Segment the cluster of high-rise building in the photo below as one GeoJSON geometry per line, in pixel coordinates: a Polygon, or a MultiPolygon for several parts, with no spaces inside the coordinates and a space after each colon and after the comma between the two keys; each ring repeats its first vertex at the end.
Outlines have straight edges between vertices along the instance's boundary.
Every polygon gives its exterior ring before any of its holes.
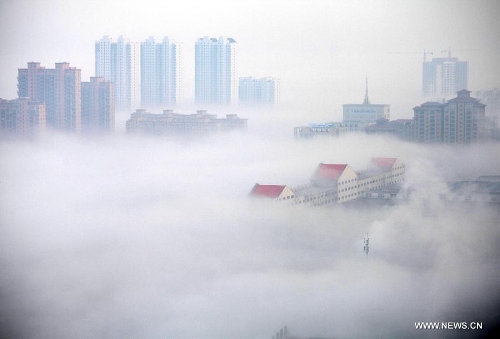
{"type": "Polygon", "coordinates": [[[368,90],[366,89],[365,99],[362,104],[352,104],[344,105],[343,122],[312,123],[307,126],[294,127],[294,133],[295,137],[338,136],[342,134],[357,132],[363,132],[368,134],[391,135],[407,141],[426,143],[468,144],[476,142],[495,139],[499,141],[500,135],[497,116],[485,116],[485,105],[477,99],[470,96],[470,91],[463,89],[456,92],[456,97],[445,102],[429,101],[413,109],[414,113],[413,119],[404,119],[390,120],[390,105],[372,105],[368,98],[368,90]]]}
{"type": "Polygon", "coordinates": [[[42,68],[38,62],[29,62],[27,68],[18,69],[18,98],[13,100],[1,100],[0,111],[0,133],[22,137],[30,137],[47,129],[78,133],[82,132],[89,133],[113,131],[115,122],[114,98],[115,92],[113,83],[97,77],[92,77],[89,82],[81,82],[81,70],[74,67],[65,62],[55,64],[55,68],[42,68]]]}
{"type": "MultiPolygon", "coordinates": [[[[39,62],[29,62],[27,68],[18,69],[18,99],[1,101],[1,113],[0,130],[1,134],[29,135],[47,129],[79,133],[110,132],[115,128],[115,110],[124,111],[131,111],[135,109],[168,109],[180,103],[180,45],[166,37],[158,42],[152,36],[139,43],[122,36],[115,41],[107,36],[95,42],[95,77],[91,77],[89,82],[81,82],[81,69],[70,67],[67,62],[56,63],[53,69],[41,67],[39,62]]],[[[240,95],[242,104],[275,104],[279,97],[278,79],[272,78],[255,79],[251,77],[241,78],[239,85],[236,73],[236,41],[231,38],[222,37],[216,38],[204,37],[197,40],[195,44],[195,89],[194,98],[196,104],[211,107],[237,104],[240,95]]]]}
{"type": "MultiPolygon", "coordinates": [[[[177,105],[180,100],[180,70],[184,65],[180,65],[180,44],[172,41],[166,36],[158,44],[152,36],[140,43],[134,42],[121,36],[116,42],[105,35],[95,46],[96,76],[100,76],[116,84],[116,98],[117,108],[128,110],[136,108],[154,108],[177,105]]],[[[232,38],[224,37],[214,38],[206,36],[197,40],[195,44],[195,91],[194,95],[196,103],[202,105],[233,105],[240,101],[244,103],[262,103],[273,104],[278,101],[278,79],[270,78],[266,81],[257,80],[252,90],[245,90],[248,78],[242,78],[238,80],[236,72],[236,41],[232,38]]]]}

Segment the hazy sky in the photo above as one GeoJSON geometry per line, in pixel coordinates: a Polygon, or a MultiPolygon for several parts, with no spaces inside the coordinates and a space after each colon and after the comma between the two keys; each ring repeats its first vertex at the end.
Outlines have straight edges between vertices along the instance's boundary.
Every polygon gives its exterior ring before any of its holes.
{"type": "Polygon", "coordinates": [[[194,44],[197,38],[204,36],[230,36],[238,41],[237,71],[239,76],[271,76],[281,78],[283,105],[297,109],[306,121],[320,119],[341,120],[342,104],[362,102],[364,96],[365,76],[369,77],[370,96],[373,103],[391,103],[393,117],[412,117],[412,107],[420,104],[422,62],[424,49],[436,56],[445,56],[451,46],[452,55],[469,61],[470,91],[500,87],[500,9],[500,3],[495,0],[467,1],[460,0],[376,1],[278,1],[274,0],[258,1],[139,1],[31,1],[5,0],[0,3],[0,36],[2,48],[0,67],[3,76],[0,82],[0,97],[9,99],[16,98],[17,68],[24,68],[29,61],[39,61],[43,66],[53,68],[55,62],[66,61],[82,70],[82,80],[87,81],[94,73],[94,42],[107,35],[115,39],[123,34],[139,42],[152,35],[158,40],[166,35],[182,44],[182,93],[184,103],[189,104],[194,94],[194,44]]]}

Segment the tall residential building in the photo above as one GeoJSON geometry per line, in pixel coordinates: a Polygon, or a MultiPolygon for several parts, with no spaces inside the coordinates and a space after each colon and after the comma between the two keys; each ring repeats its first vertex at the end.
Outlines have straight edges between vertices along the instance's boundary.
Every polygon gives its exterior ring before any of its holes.
{"type": "Polygon", "coordinates": [[[140,106],[140,97],[141,93],[140,84],[140,47],[139,43],[131,41],[124,37],[119,37],[116,43],[105,35],[103,38],[95,43],[95,77],[101,77],[115,84],[115,107],[120,110],[129,110],[140,106]]]}
{"type": "Polygon", "coordinates": [[[425,143],[442,142],[456,144],[467,144],[481,140],[485,137],[485,105],[480,103],[478,99],[470,97],[470,91],[464,89],[457,92],[457,97],[447,101],[444,105],[437,102],[428,102],[414,108],[414,137],[415,141],[425,143]]]}
{"type": "Polygon", "coordinates": [[[433,58],[432,61],[423,61],[423,81],[422,86],[423,94],[431,98],[438,99],[446,98],[452,96],[458,91],[468,88],[468,62],[464,61],[459,61],[458,58],[451,57],[451,51],[447,58],[433,58]]]}
{"type": "Polygon", "coordinates": [[[484,137],[483,132],[485,116],[485,105],[480,103],[478,99],[472,98],[470,96],[471,91],[464,89],[457,92],[457,97],[448,101],[444,108],[444,143],[456,143],[461,144],[474,142],[480,140],[484,137]]]}
{"type": "Polygon", "coordinates": [[[14,100],[6,100],[0,99],[0,135],[10,137],[30,138],[36,136],[37,133],[45,131],[46,125],[46,115],[45,104],[39,101],[33,101],[28,98],[19,98],[14,100]]]}
{"type": "Polygon", "coordinates": [[[366,78],[365,97],[362,104],[343,104],[343,123],[375,123],[378,119],[383,118],[390,120],[390,105],[384,104],[372,104],[369,99],[368,92],[368,82],[366,78]]]}
{"type": "Polygon", "coordinates": [[[114,131],[115,123],[115,92],[114,85],[111,81],[106,81],[101,77],[91,77],[89,82],[82,82],[81,87],[82,113],[81,117],[82,123],[82,132],[87,133],[108,133],[114,131]]]}
{"type": "Polygon", "coordinates": [[[36,62],[30,62],[27,69],[18,69],[18,97],[23,98],[29,98],[34,101],[39,101],[45,104],[46,110],[47,125],[54,129],[75,132],[79,132],[81,125],[81,70],[74,67],[70,67],[68,63],[55,63],[55,69],[46,69],[36,62]]]}
{"type": "Polygon", "coordinates": [[[196,42],[195,49],[195,102],[201,104],[216,104],[220,105],[235,104],[237,100],[236,75],[235,63],[236,41],[231,38],[220,37],[219,39],[206,37],[202,37],[196,42]]]}
{"type": "Polygon", "coordinates": [[[152,107],[171,106],[178,103],[180,94],[180,76],[179,72],[180,52],[180,48],[179,44],[171,42],[166,36],[161,43],[156,43],[154,38],[150,37],[145,41],[141,43],[141,99],[142,107],[152,107]]]}
{"type": "Polygon", "coordinates": [[[421,143],[438,143],[443,142],[444,125],[443,124],[444,106],[446,105],[438,102],[427,102],[419,106],[414,108],[414,140],[421,143]]]}
{"type": "Polygon", "coordinates": [[[271,77],[260,78],[248,77],[241,77],[239,80],[239,104],[273,105],[279,101],[279,80],[271,77]]]}

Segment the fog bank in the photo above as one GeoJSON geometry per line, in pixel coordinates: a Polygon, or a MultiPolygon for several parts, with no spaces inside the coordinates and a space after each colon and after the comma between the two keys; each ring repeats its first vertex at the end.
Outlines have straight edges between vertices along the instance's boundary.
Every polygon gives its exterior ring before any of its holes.
{"type": "Polygon", "coordinates": [[[416,331],[415,321],[483,321],[484,331],[446,331],[447,337],[481,337],[498,322],[500,238],[498,206],[443,203],[437,195],[445,180],[500,174],[500,156],[494,144],[458,148],[425,146],[363,135],[326,139],[299,140],[251,128],[248,133],[208,137],[195,142],[180,142],[163,138],[118,136],[93,139],[64,135],[49,135],[36,142],[0,142],[0,153],[3,159],[0,169],[0,315],[2,331],[15,338],[270,338],[285,324],[297,335],[355,338],[401,337],[442,338],[443,331],[416,331]],[[271,202],[249,199],[248,194],[255,183],[292,185],[306,184],[319,162],[349,163],[355,170],[363,170],[371,156],[399,156],[406,164],[406,186],[415,190],[410,201],[402,205],[359,208],[340,206],[333,208],[286,208],[271,202]],[[371,245],[368,257],[363,253],[363,237],[369,233],[371,245]]]}

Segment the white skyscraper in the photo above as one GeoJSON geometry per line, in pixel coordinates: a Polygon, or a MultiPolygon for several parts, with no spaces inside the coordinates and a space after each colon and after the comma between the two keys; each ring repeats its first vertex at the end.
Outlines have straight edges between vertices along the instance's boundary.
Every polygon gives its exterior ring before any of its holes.
{"type": "Polygon", "coordinates": [[[206,37],[202,37],[196,42],[195,49],[195,97],[196,103],[203,104],[234,104],[237,100],[237,93],[235,59],[236,40],[230,38],[220,37],[219,39],[206,37]]]}
{"type": "Polygon", "coordinates": [[[124,37],[120,37],[117,42],[113,42],[109,37],[105,36],[100,41],[95,42],[95,73],[96,77],[101,77],[115,84],[115,105],[118,110],[125,110],[129,111],[132,108],[137,108],[140,104],[140,52],[138,43],[130,41],[124,37]]]}
{"type": "Polygon", "coordinates": [[[164,38],[161,43],[156,43],[154,38],[150,37],[145,41],[141,43],[141,102],[143,107],[162,107],[175,105],[179,101],[180,91],[180,78],[179,69],[180,49],[178,44],[169,41],[168,37],[164,38]]]}

